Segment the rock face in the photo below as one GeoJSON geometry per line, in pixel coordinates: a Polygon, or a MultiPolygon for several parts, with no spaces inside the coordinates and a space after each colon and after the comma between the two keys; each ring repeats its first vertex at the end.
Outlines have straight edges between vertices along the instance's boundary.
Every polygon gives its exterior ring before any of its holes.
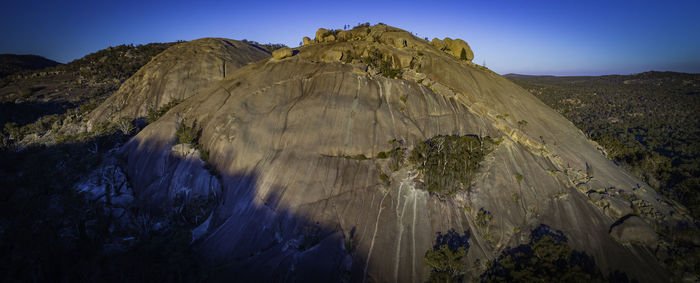
{"type": "Polygon", "coordinates": [[[153,174],[148,178],[140,178],[136,180],[131,180],[133,185],[140,188],[141,198],[147,201],[157,208],[167,207],[177,196],[187,196],[187,198],[206,198],[216,196],[221,194],[221,185],[218,178],[205,168],[206,164],[202,161],[200,152],[188,144],[178,144],[172,146],[169,151],[161,151],[159,156],[140,160],[144,163],[138,163],[130,164],[130,168],[147,168],[153,174]]]}
{"type": "Polygon", "coordinates": [[[293,55],[293,50],[288,47],[283,47],[281,48],[276,50],[272,52],[272,57],[277,60],[280,60],[285,58],[290,57],[293,55]]]}
{"type": "MultiPolygon", "coordinates": [[[[477,279],[487,263],[506,249],[527,241],[527,232],[543,224],[564,232],[573,248],[591,254],[605,275],[617,269],[640,281],[665,281],[667,274],[651,251],[641,246],[621,244],[609,236],[610,228],[625,210],[620,190],[635,191],[635,197],[652,207],[670,225],[680,220],[669,219],[671,207],[659,201],[664,198],[601,155],[573,124],[523,89],[494,73],[465,61],[399,29],[382,25],[352,29],[341,34],[345,40],[302,46],[296,55],[284,60],[262,60],[229,73],[220,83],[187,99],[147,127],[123,147],[129,163],[127,171],[138,197],[168,199],[174,182],[193,191],[208,192],[214,179],[204,177],[201,165],[185,155],[173,155],[178,120],[196,121],[202,133],[198,143],[210,151],[208,162],[220,175],[221,192],[216,210],[194,248],[215,270],[213,278],[264,281],[426,281],[430,272],[423,258],[439,233],[452,229],[470,232],[466,279],[477,279]],[[474,135],[499,140],[481,162],[470,183],[445,198],[425,190],[425,176],[405,160],[415,146],[437,135],[474,135]],[[608,210],[593,202],[607,200],[608,210]],[[485,221],[481,215],[485,210],[490,217],[485,221]],[[524,119],[528,127],[517,126],[524,119]],[[595,168],[593,176],[587,168],[595,168]]],[[[326,32],[319,29],[316,40],[326,32]]]]}
{"type": "Polygon", "coordinates": [[[468,44],[464,40],[460,39],[456,39],[454,40],[448,37],[442,40],[435,38],[430,43],[437,48],[447,53],[460,59],[465,60],[472,61],[474,57],[473,52],[468,44]]]}
{"type": "Polygon", "coordinates": [[[260,60],[270,56],[268,52],[261,48],[250,44],[228,39],[214,38],[205,38],[179,44],[167,49],[155,57],[121,85],[120,89],[91,113],[88,125],[91,127],[97,123],[109,120],[117,120],[123,117],[136,118],[145,116],[149,108],[156,109],[175,99],[183,100],[225,78],[232,72],[248,63],[260,60]]]}
{"type": "Polygon", "coordinates": [[[307,45],[312,43],[312,40],[308,37],[303,37],[302,42],[303,40],[303,45],[307,45]]]}
{"type": "Polygon", "coordinates": [[[104,214],[114,219],[113,224],[119,226],[127,226],[129,222],[127,209],[134,199],[133,191],[128,185],[127,177],[119,166],[117,166],[112,162],[105,162],[106,164],[93,171],[82,181],[76,184],[75,188],[78,192],[85,193],[89,201],[97,202],[103,205],[104,214]]]}
{"type": "Polygon", "coordinates": [[[631,243],[638,244],[654,248],[658,245],[658,234],[643,220],[637,216],[630,216],[622,221],[621,223],[612,227],[610,234],[616,240],[621,243],[631,243]]]}

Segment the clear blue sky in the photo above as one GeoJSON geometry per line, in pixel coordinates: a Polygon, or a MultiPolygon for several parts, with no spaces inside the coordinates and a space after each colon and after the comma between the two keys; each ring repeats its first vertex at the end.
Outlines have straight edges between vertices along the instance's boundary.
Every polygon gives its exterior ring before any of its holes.
{"type": "Polygon", "coordinates": [[[655,70],[665,70],[700,73],[700,0],[676,1],[613,0],[599,1],[507,1],[503,0],[410,2],[352,1],[347,2],[323,1],[147,1],[48,1],[18,0],[4,2],[0,14],[0,53],[37,54],[62,62],[67,62],[104,48],[125,43],[140,44],[211,37],[221,37],[269,42],[297,46],[303,35],[312,37],[318,27],[338,28],[363,22],[381,22],[416,33],[421,37],[442,37],[462,38],[470,44],[475,54],[474,62],[485,65],[501,74],[510,73],[572,75],[624,74],[655,70]]]}

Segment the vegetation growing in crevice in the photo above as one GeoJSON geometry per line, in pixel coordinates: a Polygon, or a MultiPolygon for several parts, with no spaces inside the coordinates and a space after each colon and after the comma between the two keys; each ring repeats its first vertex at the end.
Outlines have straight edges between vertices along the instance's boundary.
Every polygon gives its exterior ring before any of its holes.
{"type": "Polygon", "coordinates": [[[469,240],[470,234],[466,230],[462,236],[452,228],[446,234],[438,233],[434,246],[426,252],[424,259],[426,263],[431,269],[429,282],[460,282],[467,270],[466,256],[470,247],[469,240]]]}
{"type": "Polygon", "coordinates": [[[486,155],[492,151],[492,147],[494,143],[490,138],[483,138],[473,135],[460,136],[456,135],[444,136],[440,135],[431,138],[421,143],[417,144],[411,152],[409,158],[410,163],[422,173],[424,186],[429,192],[434,193],[442,197],[448,196],[454,193],[459,189],[469,189],[474,175],[479,167],[479,165],[486,155]]]}
{"type": "Polygon", "coordinates": [[[463,47],[461,50],[460,56],[460,60],[468,60],[467,53],[465,49],[463,47]]]}
{"type": "Polygon", "coordinates": [[[389,159],[389,167],[392,171],[396,171],[402,167],[404,163],[404,159],[407,148],[403,146],[404,144],[403,140],[393,139],[387,142],[393,147],[391,150],[377,153],[376,158],[379,159],[389,159]]]}
{"type": "Polygon", "coordinates": [[[391,151],[389,151],[387,155],[390,160],[390,168],[392,171],[396,171],[403,165],[404,161],[404,157],[406,149],[403,145],[403,141],[395,139],[388,142],[394,147],[391,151]]]}
{"type": "Polygon", "coordinates": [[[518,128],[521,130],[525,130],[523,129],[527,126],[528,122],[525,120],[521,120],[517,122],[518,128]]]}
{"type": "Polygon", "coordinates": [[[389,186],[391,183],[390,177],[386,174],[384,173],[380,173],[379,176],[380,179],[385,186],[389,186]]]}
{"type": "Polygon", "coordinates": [[[523,177],[521,174],[518,173],[517,172],[514,176],[516,180],[520,185],[521,181],[522,183],[523,177]]]}
{"type": "Polygon", "coordinates": [[[394,68],[392,65],[391,58],[384,58],[380,51],[378,49],[374,49],[369,51],[367,56],[362,57],[362,62],[369,66],[377,69],[379,73],[385,77],[394,79],[401,78],[402,74],[402,71],[400,67],[394,68]]]}
{"type": "Polygon", "coordinates": [[[161,117],[171,109],[183,101],[178,99],[174,99],[159,108],[157,108],[151,105],[147,110],[147,114],[145,119],[148,124],[152,123],[159,119],[161,117]]]}
{"type": "Polygon", "coordinates": [[[209,158],[209,150],[204,147],[199,141],[201,136],[202,129],[197,125],[197,121],[193,120],[189,127],[184,120],[178,123],[176,131],[177,144],[189,144],[191,145],[200,152],[200,158],[206,162],[205,168],[211,172],[213,176],[218,176],[214,167],[208,162],[209,158]]]}
{"type": "Polygon", "coordinates": [[[477,213],[477,215],[475,221],[476,226],[481,230],[485,230],[489,227],[490,223],[493,218],[493,215],[482,207],[477,213]]]}
{"type": "Polygon", "coordinates": [[[356,228],[354,227],[350,230],[349,235],[345,235],[344,245],[345,251],[351,255],[355,253],[356,247],[355,240],[356,242],[355,236],[356,228]]]}
{"type": "Polygon", "coordinates": [[[610,274],[609,278],[604,278],[591,256],[579,251],[573,250],[567,243],[567,237],[560,231],[552,231],[547,225],[541,225],[532,231],[529,243],[504,251],[481,276],[481,282],[603,282],[607,279],[616,280],[615,282],[628,282],[627,276],[619,271],[610,274]]]}

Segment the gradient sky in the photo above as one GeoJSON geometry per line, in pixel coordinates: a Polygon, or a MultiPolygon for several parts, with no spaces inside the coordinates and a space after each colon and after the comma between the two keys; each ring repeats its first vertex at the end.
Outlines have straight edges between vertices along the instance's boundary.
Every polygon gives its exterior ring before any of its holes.
{"type": "Polygon", "coordinates": [[[205,37],[223,37],[285,44],[294,47],[306,36],[312,37],[318,27],[337,28],[362,22],[376,23],[381,22],[410,31],[421,37],[442,37],[462,38],[470,44],[475,54],[474,63],[483,64],[499,73],[575,75],[626,74],[654,70],[663,70],[700,73],[700,0],[676,1],[616,1],[507,1],[503,0],[414,2],[408,1],[383,2],[379,1],[193,1],[125,1],[58,1],[11,0],[3,3],[0,15],[0,53],[36,54],[61,62],[67,62],[104,48],[125,43],[143,44],[153,42],[167,42],[205,37]]]}

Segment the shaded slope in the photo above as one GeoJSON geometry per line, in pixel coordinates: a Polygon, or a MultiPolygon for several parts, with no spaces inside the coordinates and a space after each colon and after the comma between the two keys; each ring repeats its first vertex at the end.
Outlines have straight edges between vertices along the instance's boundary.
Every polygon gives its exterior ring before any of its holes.
{"type": "Polygon", "coordinates": [[[54,144],[60,136],[80,134],[85,131],[84,127],[75,126],[81,121],[96,107],[119,88],[122,83],[157,54],[176,43],[153,43],[144,45],[122,45],[105,48],[68,63],[29,72],[22,72],[0,79],[0,125],[11,140],[7,145],[24,146],[32,144],[54,144]]]}
{"type": "Polygon", "coordinates": [[[58,65],[61,63],[39,56],[33,55],[0,54],[0,78],[16,73],[23,71],[30,70],[35,70],[58,65]]]}
{"type": "Polygon", "coordinates": [[[689,219],[682,215],[671,218],[672,206],[650,188],[603,157],[575,126],[530,94],[501,76],[444,52],[402,30],[381,25],[360,28],[298,48],[298,54],[279,60],[264,60],[239,69],[217,85],[184,101],[135,137],[124,149],[129,161],[128,173],[138,194],[150,195],[174,185],[161,168],[168,162],[178,123],[196,121],[201,128],[200,143],[210,152],[208,161],[221,174],[222,198],[206,236],[195,246],[202,256],[222,273],[271,281],[282,278],[317,279],[312,272],[315,262],[348,262],[321,268],[320,276],[330,274],[355,281],[424,281],[430,273],[422,257],[432,246],[436,233],[452,229],[471,232],[467,278],[477,278],[486,268],[486,263],[511,246],[527,242],[529,231],[543,223],[566,234],[572,247],[592,255],[604,275],[619,269],[640,281],[664,281],[667,275],[654,252],[655,247],[618,243],[609,236],[610,226],[627,213],[621,203],[633,198],[655,209],[653,215],[642,215],[659,233],[689,219]],[[417,144],[438,135],[465,135],[470,134],[500,140],[484,160],[469,189],[462,189],[445,199],[423,189],[423,175],[407,162],[392,171],[389,159],[379,158],[379,153],[396,150],[395,140],[409,152],[417,144]],[[327,232],[311,235],[317,239],[311,249],[301,243],[317,230],[327,232]],[[606,193],[596,202],[589,191],[606,193]],[[487,222],[480,218],[483,210],[492,216],[487,222]],[[256,176],[249,180],[234,176],[256,176]],[[517,122],[527,120],[526,128],[517,122]]]}

